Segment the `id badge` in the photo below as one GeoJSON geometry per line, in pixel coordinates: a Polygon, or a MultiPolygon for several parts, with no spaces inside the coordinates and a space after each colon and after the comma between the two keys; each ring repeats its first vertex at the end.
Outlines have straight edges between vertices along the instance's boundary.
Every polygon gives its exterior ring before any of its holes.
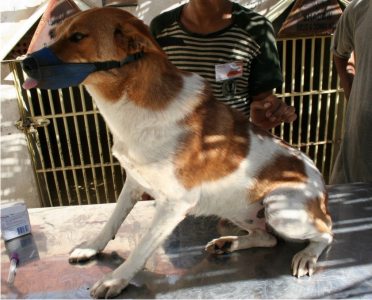
{"type": "Polygon", "coordinates": [[[232,62],[223,64],[215,65],[215,78],[217,82],[223,81],[240,77],[244,76],[243,75],[243,62],[241,61],[234,61],[236,62],[232,62]]]}

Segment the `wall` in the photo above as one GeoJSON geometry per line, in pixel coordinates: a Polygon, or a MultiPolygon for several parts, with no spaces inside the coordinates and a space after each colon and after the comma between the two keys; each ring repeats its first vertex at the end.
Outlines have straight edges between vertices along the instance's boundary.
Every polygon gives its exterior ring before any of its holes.
{"type": "Polygon", "coordinates": [[[0,86],[1,122],[1,137],[0,141],[1,153],[1,190],[0,194],[1,198],[1,202],[6,201],[13,201],[22,200],[26,202],[29,207],[39,207],[39,198],[27,145],[25,135],[14,126],[15,121],[19,120],[19,112],[17,102],[17,96],[14,88],[12,84],[3,84],[0,86]]]}

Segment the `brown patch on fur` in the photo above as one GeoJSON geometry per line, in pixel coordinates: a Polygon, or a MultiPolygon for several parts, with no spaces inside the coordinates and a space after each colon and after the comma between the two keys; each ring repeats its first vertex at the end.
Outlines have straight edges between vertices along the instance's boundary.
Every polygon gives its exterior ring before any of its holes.
{"type": "Polygon", "coordinates": [[[240,113],[218,102],[212,95],[210,90],[206,87],[203,102],[183,121],[185,126],[190,130],[181,143],[181,148],[177,155],[175,162],[177,170],[176,175],[186,188],[190,188],[199,185],[203,182],[214,181],[226,176],[238,168],[241,162],[248,155],[249,143],[248,129],[249,125],[248,119],[240,113]]]}
{"type": "Polygon", "coordinates": [[[172,99],[178,95],[183,86],[183,80],[180,73],[168,60],[165,54],[151,35],[146,25],[128,12],[115,8],[96,8],[79,13],[68,19],[56,29],[57,40],[51,47],[57,56],[65,62],[87,62],[120,61],[135,53],[143,52],[144,56],[138,60],[125,65],[120,68],[90,74],[83,83],[94,88],[108,101],[114,102],[119,100],[125,95],[138,106],[154,110],[160,110],[165,109],[172,99]],[[70,38],[76,33],[84,34],[84,38],[79,41],[70,38]]]}
{"type": "Polygon", "coordinates": [[[183,79],[177,69],[164,58],[149,54],[148,56],[143,58],[143,61],[139,61],[140,67],[135,71],[137,76],[136,80],[133,80],[131,86],[127,88],[128,97],[138,105],[138,106],[156,111],[165,109],[170,102],[175,98],[176,98],[183,88],[183,79]]]}
{"type": "Polygon", "coordinates": [[[294,155],[290,156],[281,155],[276,157],[272,162],[262,169],[260,173],[256,176],[256,183],[253,187],[248,190],[249,198],[249,202],[254,202],[262,200],[265,196],[277,188],[281,186],[295,186],[301,183],[306,183],[308,179],[305,170],[305,166],[303,161],[294,155]]]}
{"type": "Polygon", "coordinates": [[[327,233],[331,233],[332,223],[331,218],[328,211],[327,205],[328,197],[327,193],[324,193],[323,197],[319,197],[311,201],[309,201],[307,205],[308,209],[308,213],[310,217],[313,221],[315,226],[319,232],[327,233]]]}

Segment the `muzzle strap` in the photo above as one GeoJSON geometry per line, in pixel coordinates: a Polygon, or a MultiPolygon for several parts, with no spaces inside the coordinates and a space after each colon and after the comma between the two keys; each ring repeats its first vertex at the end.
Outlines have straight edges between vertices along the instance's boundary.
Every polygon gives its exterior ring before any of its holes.
{"type": "Polygon", "coordinates": [[[114,61],[96,62],[92,63],[95,65],[96,69],[96,71],[100,71],[109,70],[115,68],[119,68],[129,63],[137,60],[144,56],[143,51],[141,51],[128,56],[126,58],[121,61],[114,61]]]}

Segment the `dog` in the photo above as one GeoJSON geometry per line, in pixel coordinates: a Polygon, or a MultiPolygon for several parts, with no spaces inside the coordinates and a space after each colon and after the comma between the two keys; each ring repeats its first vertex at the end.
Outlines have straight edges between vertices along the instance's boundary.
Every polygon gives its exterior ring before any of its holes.
{"type": "Polygon", "coordinates": [[[214,215],[229,221],[247,233],[243,235],[219,237],[208,243],[205,249],[208,253],[220,254],[255,247],[275,247],[278,237],[289,240],[308,241],[308,245],[294,256],[292,262],[292,274],[298,277],[313,274],[318,258],[333,239],[331,218],[327,209],[327,194],[322,176],[309,158],[274,136],[250,123],[248,117],[216,100],[206,80],[198,75],[180,70],[170,63],[165,54],[155,41],[144,23],[126,11],[115,8],[97,8],[79,13],[67,19],[54,30],[55,42],[47,48],[29,55],[23,62],[23,68],[30,77],[23,87],[58,88],[82,82],[94,100],[113,135],[113,153],[126,171],[127,177],[112,215],[99,234],[84,246],[75,248],[70,255],[70,262],[75,263],[90,259],[99,253],[115,235],[124,220],[145,191],[156,199],[156,213],[149,229],[124,263],[96,283],[91,290],[92,297],[115,297],[126,287],[137,271],[144,267],[147,259],[187,215],[214,215]]]}

